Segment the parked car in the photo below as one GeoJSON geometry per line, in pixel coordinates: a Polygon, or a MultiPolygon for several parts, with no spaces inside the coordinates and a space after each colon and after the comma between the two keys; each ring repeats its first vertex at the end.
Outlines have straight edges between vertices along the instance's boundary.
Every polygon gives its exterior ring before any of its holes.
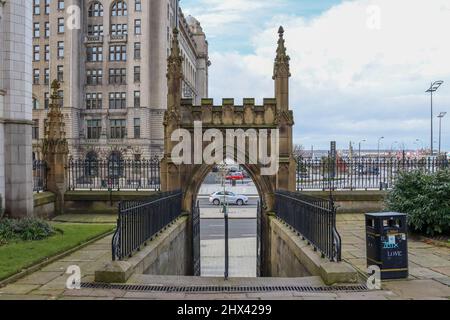
{"type": "Polygon", "coordinates": [[[240,206],[245,205],[248,203],[248,197],[244,195],[235,194],[235,193],[227,191],[219,191],[210,195],[209,200],[210,203],[218,206],[219,205],[224,203],[229,204],[235,204],[240,206]]]}
{"type": "Polygon", "coordinates": [[[226,180],[244,180],[244,176],[242,172],[231,172],[233,173],[230,173],[226,176],[226,180]]]}
{"type": "Polygon", "coordinates": [[[360,175],[379,175],[380,173],[380,171],[378,167],[366,166],[360,165],[357,169],[357,173],[360,175]]]}

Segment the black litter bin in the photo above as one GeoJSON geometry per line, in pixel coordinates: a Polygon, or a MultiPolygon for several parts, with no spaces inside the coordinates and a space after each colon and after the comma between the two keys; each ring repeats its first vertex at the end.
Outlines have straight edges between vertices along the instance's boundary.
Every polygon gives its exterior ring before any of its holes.
{"type": "Polygon", "coordinates": [[[387,212],[382,213],[374,213],[366,214],[366,235],[367,263],[368,267],[375,265],[379,267],[381,271],[381,279],[400,279],[408,277],[408,263],[407,240],[407,227],[406,214],[387,212]]]}

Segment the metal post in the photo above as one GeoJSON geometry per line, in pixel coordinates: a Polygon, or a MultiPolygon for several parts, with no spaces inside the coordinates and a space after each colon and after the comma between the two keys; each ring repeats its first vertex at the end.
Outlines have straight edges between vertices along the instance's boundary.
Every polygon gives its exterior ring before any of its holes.
{"type": "MultiPolygon", "coordinates": [[[[434,150],[433,139],[434,139],[433,134],[433,91],[430,92],[431,96],[431,156],[435,155],[434,154],[434,150]]],[[[434,84],[430,85],[433,86],[433,85],[434,84]]]]}
{"type": "Polygon", "coordinates": [[[438,154],[440,157],[441,153],[441,149],[442,133],[442,118],[444,118],[447,113],[446,112],[442,112],[438,115],[439,121],[439,152],[438,154]]]}
{"type": "Polygon", "coordinates": [[[225,269],[224,276],[225,280],[228,280],[229,274],[229,235],[228,220],[229,222],[228,215],[228,209],[226,205],[224,203],[224,209],[225,229],[225,269]]]}

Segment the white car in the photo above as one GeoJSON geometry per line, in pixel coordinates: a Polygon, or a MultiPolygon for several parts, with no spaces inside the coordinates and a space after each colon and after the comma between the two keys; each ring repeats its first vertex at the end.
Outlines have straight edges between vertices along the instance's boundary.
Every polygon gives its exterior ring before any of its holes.
{"type": "Polygon", "coordinates": [[[219,191],[214,193],[209,196],[209,201],[210,203],[218,206],[219,205],[224,203],[224,202],[228,204],[235,204],[240,206],[245,205],[248,203],[248,197],[244,195],[238,195],[232,192],[226,191],[219,191]]]}

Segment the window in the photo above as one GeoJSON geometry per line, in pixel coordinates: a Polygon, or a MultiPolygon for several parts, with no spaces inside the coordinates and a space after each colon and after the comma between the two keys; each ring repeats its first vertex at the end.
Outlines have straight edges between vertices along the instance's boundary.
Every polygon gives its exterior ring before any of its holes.
{"type": "Polygon", "coordinates": [[[117,0],[113,3],[111,13],[112,16],[127,16],[127,6],[124,0],[117,0]]]}
{"type": "Polygon", "coordinates": [[[63,18],[58,18],[58,33],[64,33],[65,21],[65,19],[63,18]]]}
{"type": "Polygon", "coordinates": [[[49,22],[45,22],[45,37],[48,38],[50,37],[50,27],[49,22]]]}
{"type": "Polygon", "coordinates": [[[87,110],[91,110],[102,109],[102,93],[87,93],[86,96],[86,108],[87,110]]]}
{"type": "Polygon", "coordinates": [[[103,70],[101,69],[94,69],[92,70],[88,70],[86,71],[87,77],[87,85],[101,85],[103,81],[103,70]]]}
{"type": "Polygon", "coordinates": [[[110,46],[109,54],[110,56],[110,61],[125,61],[127,60],[126,51],[126,46],[124,45],[113,45],[115,46],[110,46]]]}
{"type": "Polygon", "coordinates": [[[48,15],[50,14],[50,0],[45,0],[45,14],[48,15]]]}
{"type": "Polygon", "coordinates": [[[91,17],[103,17],[103,6],[100,2],[96,1],[90,5],[88,12],[88,16],[91,17]]]}
{"type": "Polygon", "coordinates": [[[58,41],[57,46],[57,55],[59,59],[65,58],[64,57],[64,42],[62,41],[58,41]]]}
{"type": "Polygon", "coordinates": [[[134,94],[134,106],[135,108],[139,108],[140,106],[140,91],[135,91],[134,94]]]}
{"type": "Polygon", "coordinates": [[[126,24],[112,24],[111,27],[111,35],[115,36],[120,35],[127,35],[128,33],[128,25],[126,24]]]}
{"type": "Polygon", "coordinates": [[[40,59],[40,47],[39,45],[35,45],[33,48],[33,60],[35,61],[39,61],[40,59]]]}
{"type": "Polygon", "coordinates": [[[59,90],[57,94],[58,94],[58,103],[60,108],[62,108],[64,104],[64,92],[63,90],[59,90]]]}
{"type": "Polygon", "coordinates": [[[33,83],[34,85],[38,85],[40,80],[40,70],[38,69],[34,69],[33,72],[33,83]]]}
{"type": "Polygon", "coordinates": [[[136,42],[134,45],[134,59],[138,60],[141,59],[141,44],[140,42],[136,42]]]}
{"type": "Polygon", "coordinates": [[[39,38],[40,34],[40,23],[34,23],[33,28],[33,37],[35,38],[39,38]]]}
{"type": "Polygon", "coordinates": [[[47,92],[45,93],[44,94],[44,107],[45,109],[49,109],[49,93],[47,92]]]}
{"type": "Polygon", "coordinates": [[[134,121],[134,138],[136,139],[140,139],[141,135],[141,129],[140,122],[140,118],[135,118],[134,121]]]}
{"type": "Polygon", "coordinates": [[[125,109],[126,107],[126,93],[124,92],[115,92],[109,94],[109,109],[125,109]]]}
{"type": "Polygon", "coordinates": [[[33,14],[36,15],[40,15],[40,0],[34,0],[33,3],[33,14]]]}
{"type": "Polygon", "coordinates": [[[87,61],[90,62],[99,62],[103,61],[103,47],[101,46],[91,46],[87,47],[87,61]]]}
{"type": "Polygon", "coordinates": [[[58,0],[58,10],[64,10],[65,6],[64,0],[58,0]]]}
{"type": "Polygon", "coordinates": [[[87,120],[87,138],[90,139],[96,139],[96,140],[100,139],[102,127],[101,126],[101,120],[95,119],[97,120],[87,120]]]}
{"type": "Polygon", "coordinates": [[[33,101],[33,110],[35,110],[39,109],[39,104],[38,99],[34,98],[33,97],[32,103],[33,101]]]}
{"type": "Polygon", "coordinates": [[[141,21],[140,19],[136,19],[135,22],[135,35],[140,35],[142,30],[141,29],[141,21]]]}
{"type": "Polygon", "coordinates": [[[32,139],[34,140],[38,140],[39,138],[39,120],[33,120],[32,131],[32,139]]]}
{"type": "Polygon", "coordinates": [[[104,32],[102,31],[104,30],[103,25],[88,25],[88,31],[87,31],[89,36],[103,36],[104,32]]]}
{"type": "Polygon", "coordinates": [[[47,85],[49,84],[50,75],[49,70],[47,67],[44,71],[44,84],[47,85]]]}
{"type": "Polygon", "coordinates": [[[110,138],[113,139],[124,139],[126,136],[126,120],[122,119],[118,120],[110,120],[110,138]]]}
{"type": "MultiPolygon", "coordinates": [[[[93,151],[91,151],[87,153],[85,160],[85,172],[87,176],[94,177],[98,175],[98,159],[97,154],[93,151]]],[[[97,121],[99,120],[94,120],[97,121]]],[[[88,135],[89,137],[89,132],[88,135]]]]}
{"type": "Polygon", "coordinates": [[[134,69],[134,81],[135,83],[140,82],[140,66],[135,66],[134,69]]]}
{"type": "Polygon", "coordinates": [[[111,68],[113,69],[109,69],[109,84],[126,84],[126,70],[125,68],[117,69],[111,68]]]}
{"type": "Polygon", "coordinates": [[[45,61],[49,61],[50,59],[50,49],[49,45],[45,45],[45,61]]]}
{"type": "Polygon", "coordinates": [[[143,11],[142,10],[141,0],[135,0],[135,11],[139,12],[143,11]]]}
{"type": "Polygon", "coordinates": [[[58,65],[57,68],[57,79],[59,82],[63,82],[64,80],[64,66],[60,65],[58,65]]]}

